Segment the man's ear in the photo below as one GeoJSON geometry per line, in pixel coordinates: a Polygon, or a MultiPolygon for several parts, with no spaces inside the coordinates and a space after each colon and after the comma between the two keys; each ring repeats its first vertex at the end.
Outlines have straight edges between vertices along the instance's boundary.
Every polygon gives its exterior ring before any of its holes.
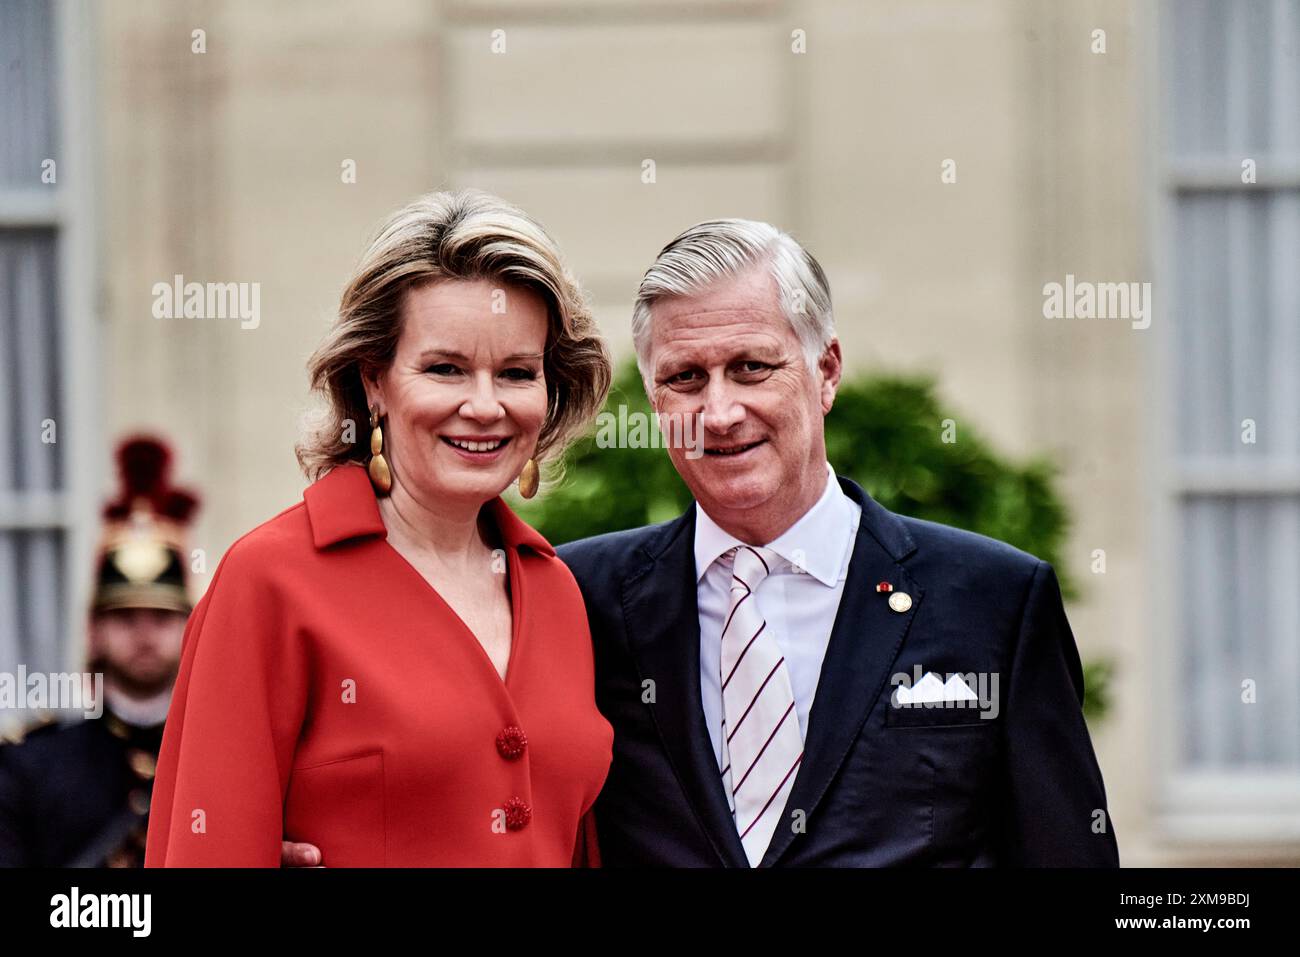
{"type": "Polygon", "coordinates": [[[842,357],[841,348],[837,338],[833,338],[819,359],[819,370],[822,374],[821,399],[824,414],[828,414],[831,410],[842,374],[842,357]]]}

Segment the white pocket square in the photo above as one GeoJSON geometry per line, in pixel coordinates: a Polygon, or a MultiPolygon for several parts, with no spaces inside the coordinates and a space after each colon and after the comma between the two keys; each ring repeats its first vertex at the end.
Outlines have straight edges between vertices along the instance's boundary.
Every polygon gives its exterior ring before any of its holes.
{"type": "Polygon", "coordinates": [[[946,682],[932,672],[928,672],[911,688],[900,685],[897,690],[897,704],[902,705],[920,704],[938,702],[976,701],[978,697],[958,674],[953,674],[946,682]]]}

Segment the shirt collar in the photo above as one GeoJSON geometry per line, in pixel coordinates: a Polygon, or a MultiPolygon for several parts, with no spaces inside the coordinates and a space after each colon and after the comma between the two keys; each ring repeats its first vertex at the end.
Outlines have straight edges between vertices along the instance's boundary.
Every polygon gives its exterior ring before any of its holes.
{"type": "MultiPolygon", "coordinates": [[[[798,566],[829,587],[833,587],[838,583],[850,552],[849,546],[856,529],[858,509],[840,488],[832,467],[827,463],[827,484],[819,500],[793,525],[767,546],[788,562],[798,566]]],[[[727,550],[744,543],[723,529],[697,503],[694,548],[698,583],[710,566],[727,550]]]]}
{"type": "MultiPolygon", "coordinates": [[[[373,488],[365,468],[356,464],[346,464],[333,469],[306,489],[303,496],[316,549],[322,549],[346,540],[377,535],[386,537],[387,530],[382,520],[373,488]]],[[[515,548],[526,546],[543,555],[554,556],[555,551],[542,535],[518,517],[498,495],[490,503],[503,543],[515,548]]]]}

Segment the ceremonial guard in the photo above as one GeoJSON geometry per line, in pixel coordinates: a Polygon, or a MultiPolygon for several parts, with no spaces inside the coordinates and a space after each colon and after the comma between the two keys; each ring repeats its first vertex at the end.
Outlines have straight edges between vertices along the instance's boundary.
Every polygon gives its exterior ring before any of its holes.
{"type": "Polygon", "coordinates": [[[122,486],[120,495],[105,508],[104,536],[98,552],[95,582],[89,617],[88,674],[103,673],[103,715],[67,722],[47,716],[15,741],[0,743],[0,866],[137,867],[143,863],[150,798],[165,719],[179,665],[185,623],[192,607],[187,581],[189,562],[185,531],[199,503],[194,494],[170,486],[171,449],[156,439],[138,436],[120,444],[117,454],[122,486]]]}

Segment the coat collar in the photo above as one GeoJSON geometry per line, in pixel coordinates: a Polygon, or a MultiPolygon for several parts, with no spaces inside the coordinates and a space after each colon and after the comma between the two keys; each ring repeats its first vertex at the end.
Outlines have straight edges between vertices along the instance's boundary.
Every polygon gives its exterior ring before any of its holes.
{"type": "MultiPolygon", "coordinates": [[[[346,464],[333,469],[306,489],[303,496],[315,547],[323,549],[346,540],[387,534],[373,489],[365,468],[356,464],[346,464]]],[[[555,556],[554,550],[544,537],[517,516],[498,495],[489,503],[504,544],[516,549],[525,545],[543,556],[555,556]]]]}
{"type": "MultiPolygon", "coordinates": [[[[811,817],[852,746],[881,691],[923,597],[922,587],[901,564],[917,548],[904,523],[849,479],[837,476],[841,490],[863,509],[847,576],[809,717],[804,758],[782,817],[788,824],[793,808],[811,817]],[[910,611],[895,614],[873,587],[883,580],[914,598],[910,611]]],[[[702,710],[699,677],[699,625],[693,542],[697,507],[694,503],[682,516],[655,529],[642,546],[642,554],[623,583],[623,604],[627,631],[640,674],[658,676],[655,719],[663,743],[691,805],[721,862],[733,867],[749,866],[728,806],[702,710]]],[[[778,827],[762,862],[769,867],[784,855],[795,837],[792,827],[778,827]]]]}

